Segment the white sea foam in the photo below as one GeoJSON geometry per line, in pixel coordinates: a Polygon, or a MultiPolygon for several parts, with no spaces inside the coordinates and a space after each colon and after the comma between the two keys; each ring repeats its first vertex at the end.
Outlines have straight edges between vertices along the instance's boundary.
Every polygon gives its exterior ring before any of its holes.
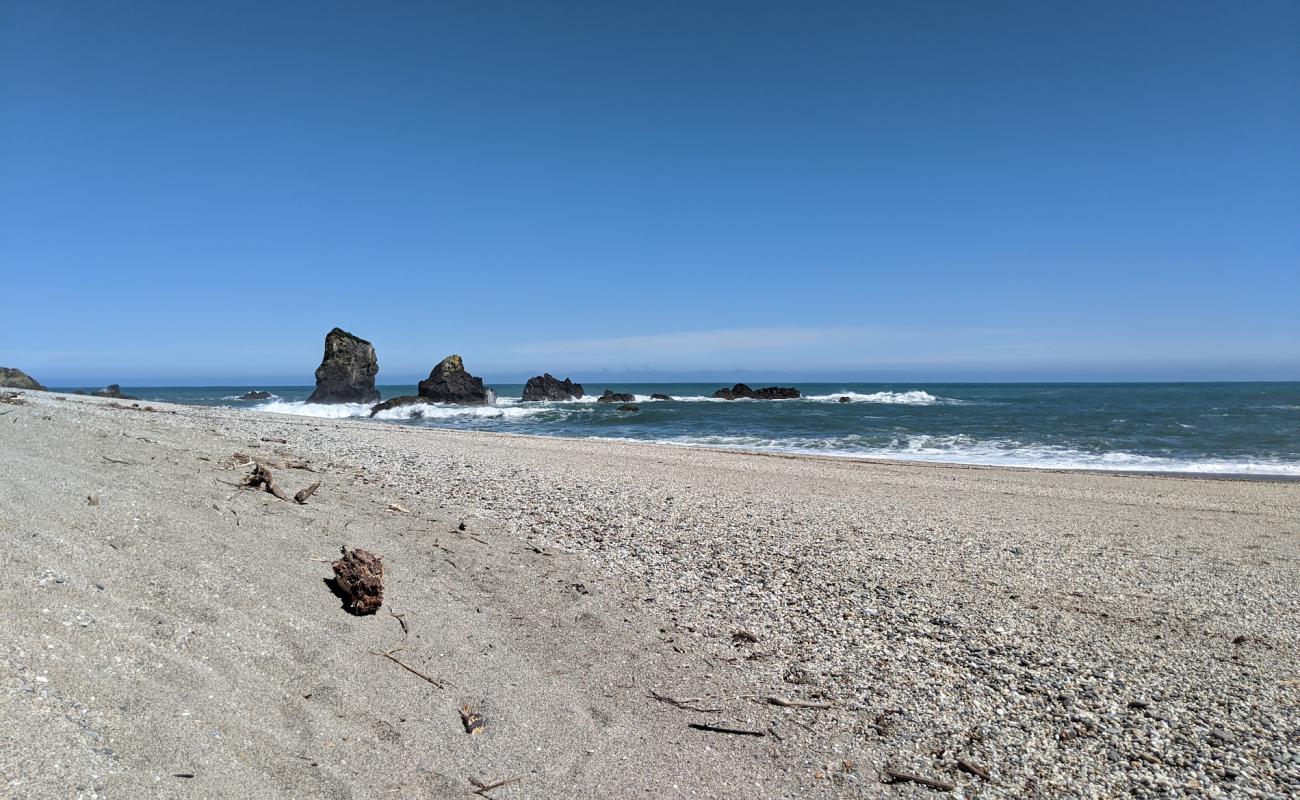
{"type": "Polygon", "coordinates": [[[883,391],[866,394],[847,391],[829,394],[806,396],[807,400],[822,402],[840,402],[840,398],[847,397],[853,402],[924,406],[940,404],[959,404],[965,401],[933,396],[924,390],[911,390],[907,391],[883,391]]]}
{"type": "MultiPolygon", "coordinates": [[[[408,420],[414,418],[438,419],[475,418],[523,418],[547,411],[545,407],[538,405],[515,405],[503,402],[497,405],[475,406],[464,406],[421,403],[384,410],[375,415],[375,419],[390,420],[408,420]]],[[[255,406],[255,410],[267,412],[326,418],[369,418],[373,403],[312,404],[301,401],[271,401],[255,406]]]]}
{"type": "Polygon", "coordinates": [[[1063,447],[1043,445],[1027,445],[1007,440],[978,441],[966,436],[915,436],[883,446],[866,442],[862,437],[852,435],[834,438],[733,436],[676,437],[656,440],[665,444],[810,454],[852,458],[871,458],[1046,469],[1161,472],[1274,476],[1300,476],[1300,463],[1269,460],[1187,459],[1165,458],[1122,452],[1089,452],[1063,447]]]}
{"type": "Polygon", "coordinates": [[[431,404],[422,403],[388,409],[375,414],[376,419],[387,420],[432,419],[442,420],[453,419],[519,419],[545,412],[549,409],[538,407],[499,405],[469,406],[431,404]]]}
{"type": "Polygon", "coordinates": [[[368,417],[373,404],[363,403],[317,404],[295,401],[273,400],[261,403],[253,407],[254,411],[326,418],[368,417]]]}

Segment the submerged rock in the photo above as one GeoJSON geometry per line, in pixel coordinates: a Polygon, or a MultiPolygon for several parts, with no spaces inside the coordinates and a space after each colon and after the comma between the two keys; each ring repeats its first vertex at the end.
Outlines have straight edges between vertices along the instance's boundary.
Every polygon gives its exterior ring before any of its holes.
{"type": "Polygon", "coordinates": [[[853,402],[849,396],[841,396],[837,399],[839,403],[848,403],[853,402]]]}
{"type": "Polygon", "coordinates": [[[636,399],[633,395],[625,393],[614,393],[611,389],[606,389],[602,395],[598,398],[597,402],[602,403],[631,403],[636,399]]]}
{"type": "Polygon", "coordinates": [[[16,368],[0,367],[0,388],[9,388],[45,391],[47,389],[28,374],[16,368]]]}
{"type": "Polygon", "coordinates": [[[530,378],[524,387],[522,400],[527,401],[561,401],[584,397],[583,387],[569,379],[560,381],[548,373],[542,375],[530,378]]]}
{"type": "Polygon", "coordinates": [[[659,393],[655,393],[651,395],[651,400],[671,401],[673,398],[667,394],[659,393]]]}
{"type": "Polygon", "coordinates": [[[107,398],[129,400],[137,400],[140,398],[123,394],[119,384],[110,384],[104,388],[90,393],[93,396],[107,398]]]}
{"type": "MultiPolygon", "coordinates": [[[[421,405],[431,402],[428,398],[417,396],[399,396],[382,402],[373,406],[370,411],[370,417],[374,417],[379,412],[411,405],[421,405]]],[[[417,409],[410,413],[411,418],[423,418],[423,412],[417,409]]]]}
{"type": "Polygon", "coordinates": [[[489,403],[489,391],[484,387],[483,380],[466,372],[460,355],[451,355],[441,361],[431,372],[428,378],[418,384],[418,394],[428,402],[448,403],[470,405],[483,405],[489,403]]]}
{"type": "Polygon", "coordinates": [[[326,335],[323,360],[315,373],[317,386],[306,402],[324,404],[377,402],[381,397],[375,386],[375,377],[379,368],[373,344],[339,328],[335,327],[326,335]]]}
{"type": "Polygon", "coordinates": [[[268,399],[272,396],[269,392],[261,390],[252,390],[240,396],[239,400],[261,400],[268,399]]]}
{"type": "Polygon", "coordinates": [[[615,410],[622,412],[637,412],[640,410],[638,406],[633,404],[626,404],[621,406],[615,410]]]}
{"type": "Polygon", "coordinates": [[[728,400],[745,399],[769,400],[778,399],[796,399],[802,396],[799,389],[792,387],[769,387],[754,389],[743,383],[739,383],[730,388],[721,388],[715,391],[712,396],[716,398],[728,400]]]}

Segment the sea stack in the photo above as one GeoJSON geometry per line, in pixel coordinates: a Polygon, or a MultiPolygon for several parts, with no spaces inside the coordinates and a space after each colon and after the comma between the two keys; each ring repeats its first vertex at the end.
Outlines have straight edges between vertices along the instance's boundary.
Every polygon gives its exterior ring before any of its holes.
{"type": "Polygon", "coordinates": [[[46,388],[28,374],[16,368],[0,367],[0,388],[22,389],[31,390],[46,391],[46,388]]]}
{"type": "Polygon", "coordinates": [[[472,405],[480,405],[487,404],[489,395],[481,378],[472,375],[467,372],[459,355],[450,355],[441,361],[431,372],[428,378],[418,384],[418,395],[432,402],[472,405]]]}
{"type": "Polygon", "coordinates": [[[561,401],[580,398],[584,396],[584,391],[581,384],[574,383],[571,379],[559,380],[555,378],[548,372],[542,375],[530,378],[524,387],[522,400],[527,401],[561,401]]]}
{"type": "Polygon", "coordinates": [[[743,383],[739,383],[730,388],[721,388],[712,393],[714,398],[729,400],[744,399],[768,400],[779,399],[796,399],[802,396],[799,389],[792,387],[769,387],[754,389],[743,383]]]}
{"type": "Polygon", "coordinates": [[[418,383],[418,395],[396,397],[373,406],[370,413],[371,418],[383,411],[406,406],[433,403],[465,405],[485,405],[489,403],[491,394],[485,387],[482,379],[466,372],[460,355],[451,355],[441,361],[431,372],[427,379],[418,383]]]}
{"type": "Polygon", "coordinates": [[[325,404],[348,403],[375,403],[381,398],[375,387],[375,377],[378,371],[377,359],[373,344],[339,328],[335,327],[326,335],[323,361],[314,374],[318,385],[306,402],[325,404]]]}

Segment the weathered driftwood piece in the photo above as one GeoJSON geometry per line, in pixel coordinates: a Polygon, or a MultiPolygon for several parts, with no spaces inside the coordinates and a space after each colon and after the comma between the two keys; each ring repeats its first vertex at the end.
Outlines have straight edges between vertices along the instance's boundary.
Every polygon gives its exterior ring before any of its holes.
{"type": "Polygon", "coordinates": [[[348,597],[351,602],[351,610],[358,614],[366,614],[375,613],[382,604],[383,588],[383,567],[381,557],[359,549],[349,551],[344,546],[341,550],[343,556],[332,564],[338,586],[348,597]]]}
{"type": "Polygon", "coordinates": [[[318,490],[321,485],[321,481],[317,481],[306,487],[298,491],[294,496],[294,501],[299,504],[305,504],[307,500],[318,490]]]}
{"type": "Polygon", "coordinates": [[[264,465],[259,463],[255,466],[253,471],[245,480],[244,486],[251,488],[263,488],[281,500],[288,501],[289,497],[277,484],[270,469],[264,465]]]}
{"type": "Polygon", "coordinates": [[[261,437],[261,441],[270,443],[287,444],[287,440],[285,438],[275,437],[261,437]]]}

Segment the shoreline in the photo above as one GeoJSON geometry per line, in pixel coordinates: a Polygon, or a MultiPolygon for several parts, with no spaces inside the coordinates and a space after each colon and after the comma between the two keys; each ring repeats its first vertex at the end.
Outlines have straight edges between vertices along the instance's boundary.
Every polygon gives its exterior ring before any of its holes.
{"type": "Polygon", "coordinates": [[[1300,697],[1300,494],[1292,482],[852,459],[407,426],[202,407],[20,392],[24,405],[1,407],[0,468],[17,477],[0,497],[0,538],[13,580],[0,587],[0,669],[4,715],[27,733],[0,765],[18,796],[64,796],[79,786],[125,795],[238,793],[257,798],[344,796],[376,791],[455,797],[475,789],[468,779],[522,778],[493,797],[927,797],[930,790],[890,780],[890,769],[939,781],[973,797],[1164,795],[1219,796],[1245,788],[1280,796],[1300,791],[1292,757],[1300,697]],[[385,558],[385,608],[373,617],[350,617],[322,582],[340,545],[366,548],[385,558]],[[303,507],[235,487],[246,472],[235,452],[306,465],[273,468],[289,492],[318,480],[322,489],[303,507]],[[407,664],[447,684],[439,689],[376,656],[399,642],[407,664]],[[486,734],[467,736],[457,713],[463,703],[484,713],[486,734]],[[709,733],[690,724],[748,730],[751,737],[709,733]],[[989,772],[989,780],[961,768],[958,758],[989,772]]]}

